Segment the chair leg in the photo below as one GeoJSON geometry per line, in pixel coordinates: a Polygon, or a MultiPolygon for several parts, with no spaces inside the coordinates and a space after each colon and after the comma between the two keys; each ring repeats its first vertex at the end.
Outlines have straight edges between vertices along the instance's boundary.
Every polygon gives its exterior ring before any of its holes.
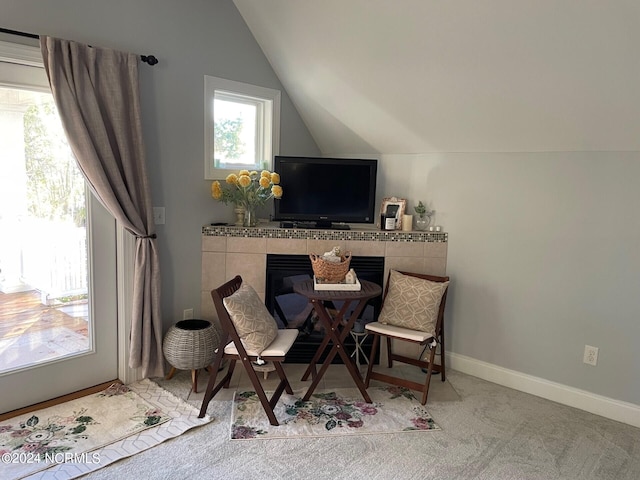
{"type": "Polygon", "coordinates": [[[293,392],[290,386],[285,373],[280,363],[281,362],[274,362],[274,365],[279,376],[281,380],[276,389],[273,393],[271,398],[268,403],[273,410],[282,394],[286,390],[290,395],[294,393],[293,392]]]}
{"type": "Polygon", "coordinates": [[[236,359],[230,359],[227,374],[225,377],[226,381],[223,387],[228,389],[230,385],[230,381],[235,368],[236,363],[236,359]]]}
{"type": "Polygon", "coordinates": [[[435,356],[436,348],[438,347],[431,347],[430,350],[429,360],[426,377],[425,383],[423,389],[422,402],[421,400],[422,405],[425,405],[427,401],[429,387],[434,365],[435,356]]]}
{"type": "Polygon", "coordinates": [[[444,332],[444,328],[442,328],[440,334],[440,353],[441,375],[441,381],[444,382],[446,377],[445,376],[445,345],[444,332]]]}
{"type": "Polygon", "coordinates": [[[269,400],[259,379],[249,360],[243,357],[241,360],[258,397],[266,414],[269,419],[271,425],[278,426],[279,424],[276,418],[269,400]]]}
{"type": "Polygon", "coordinates": [[[385,337],[387,349],[388,365],[389,368],[392,368],[393,364],[391,341],[392,341],[390,337],[385,337]]]}
{"type": "MultiPolygon", "coordinates": [[[[281,363],[279,362],[273,362],[274,366],[279,377],[283,385],[285,390],[289,395],[293,395],[293,391],[289,383],[281,363]]],[[[276,402],[277,404],[277,399],[276,402]]]]}
{"type": "Polygon", "coordinates": [[[209,403],[213,397],[222,387],[226,383],[228,386],[233,369],[232,368],[234,361],[230,362],[229,370],[223,379],[216,385],[217,374],[224,355],[223,349],[220,348],[215,358],[212,369],[199,414],[199,418],[204,418],[209,403]]]}
{"type": "Polygon", "coordinates": [[[378,349],[380,340],[380,335],[373,333],[373,340],[371,349],[370,358],[364,383],[365,384],[365,388],[369,388],[370,378],[372,373],[373,367],[378,349]]]}

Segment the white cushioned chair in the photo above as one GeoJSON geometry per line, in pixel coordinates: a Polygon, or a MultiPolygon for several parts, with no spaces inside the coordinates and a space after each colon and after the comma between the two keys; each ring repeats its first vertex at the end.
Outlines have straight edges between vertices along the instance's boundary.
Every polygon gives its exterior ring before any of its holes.
{"type": "Polygon", "coordinates": [[[382,308],[377,321],[365,325],[366,332],[373,335],[373,340],[370,358],[375,360],[382,337],[386,339],[388,360],[388,367],[392,369],[394,360],[399,362],[417,366],[426,374],[424,382],[420,383],[397,376],[374,371],[374,362],[370,360],[364,384],[368,388],[372,379],[422,392],[421,404],[426,404],[432,373],[440,373],[442,381],[445,381],[445,350],[443,321],[449,277],[445,277],[391,270],[386,285],[382,308]],[[419,358],[413,358],[392,352],[392,340],[413,343],[424,347],[419,358]],[[439,345],[439,364],[435,363],[436,352],[439,345]],[[426,349],[430,351],[425,357],[426,349]]]}
{"type": "Polygon", "coordinates": [[[205,414],[210,401],[221,388],[228,388],[237,360],[242,363],[272,425],[279,425],[273,410],[283,391],[294,394],[281,364],[298,335],[298,329],[278,329],[275,320],[269,313],[264,304],[250,286],[242,284],[242,278],[237,276],[211,292],[223,332],[223,338],[217,351],[211,371],[211,375],[205,393],[199,415],[201,419],[205,414]],[[253,367],[253,362],[272,362],[280,380],[278,385],[270,399],[266,395],[258,375],[253,367]],[[216,384],[218,370],[221,366],[223,359],[229,359],[229,364],[226,375],[216,384]]]}

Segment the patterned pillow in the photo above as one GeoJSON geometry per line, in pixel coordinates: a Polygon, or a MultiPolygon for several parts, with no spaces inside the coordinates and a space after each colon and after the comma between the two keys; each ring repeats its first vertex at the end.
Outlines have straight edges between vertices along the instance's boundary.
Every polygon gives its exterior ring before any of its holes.
{"type": "Polygon", "coordinates": [[[239,289],[230,296],[223,298],[223,302],[247,352],[251,355],[259,355],[264,349],[270,345],[277,336],[278,328],[275,319],[271,316],[262,300],[251,286],[243,283],[239,289]]]}
{"type": "Polygon", "coordinates": [[[440,303],[449,282],[435,282],[420,278],[402,274],[392,269],[389,280],[389,288],[378,321],[382,323],[425,332],[435,337],[435,329],[440,303]]]}

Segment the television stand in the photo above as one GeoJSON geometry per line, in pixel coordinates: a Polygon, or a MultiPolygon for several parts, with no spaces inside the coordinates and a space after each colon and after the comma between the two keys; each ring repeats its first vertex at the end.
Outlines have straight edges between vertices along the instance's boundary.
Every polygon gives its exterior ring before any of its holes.
{"type": "Polygon", "coordinates": [[[280,228],[310,229],[321,229],[344,230],[349,230],[351,229],[349,225],[341,223],[322,222],[306,221],[280,221],[280,228]]]}

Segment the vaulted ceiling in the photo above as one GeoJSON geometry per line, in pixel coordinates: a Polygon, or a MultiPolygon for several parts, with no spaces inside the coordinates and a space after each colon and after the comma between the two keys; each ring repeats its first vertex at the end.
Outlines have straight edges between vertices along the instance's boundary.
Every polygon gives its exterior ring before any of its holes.
{"type": "Polygon", "coordinates": [[[495,0],[233,0],[324,154],[458,152],[640,150],[640,3],[635,0],[531,0],[525,1],[495,0]]]}

